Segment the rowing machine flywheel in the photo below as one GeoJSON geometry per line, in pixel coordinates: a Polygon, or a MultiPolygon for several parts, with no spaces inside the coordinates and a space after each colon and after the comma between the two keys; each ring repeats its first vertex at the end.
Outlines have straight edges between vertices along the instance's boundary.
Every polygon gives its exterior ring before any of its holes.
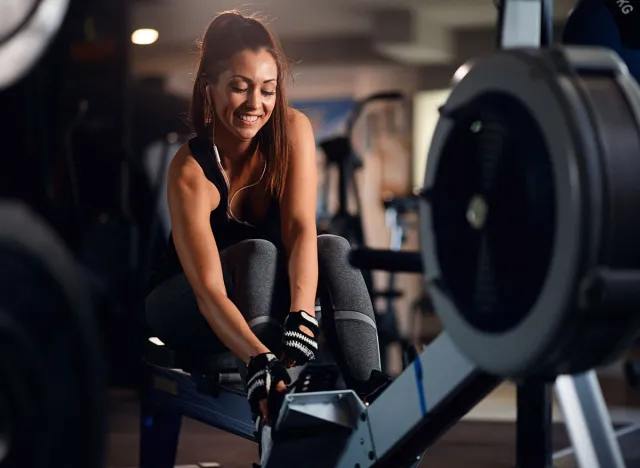
{"type": "Polygon", "coordinates": [[[436,310],[446,329],[463,352],[486,371],[507,377],[553,377],[558,374],[581,372],[613,360],[629,344],[640,327],[640,243],[632,238],[640,233],[640,90],[621,60],[611,51],[595,48],[559,48],[547,50],[503,51],[463,66],[458,75],[463,74],[442,108],[429,152],[421,208],[421,251],[436,310]]]}

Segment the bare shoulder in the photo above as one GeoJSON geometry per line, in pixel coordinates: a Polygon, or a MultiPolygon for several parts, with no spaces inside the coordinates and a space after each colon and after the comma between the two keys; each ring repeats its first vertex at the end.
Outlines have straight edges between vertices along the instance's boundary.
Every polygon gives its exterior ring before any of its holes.
{"type": "Polygon", "coordinates": [[[313,139],[313,132],[312,125],[308,117],[303,113],[298,110],[289,107],[288,112],[288,118],[291,130],[291,134],[294,140],[295,141],[306,140],[310,138],[313,139]]]}
{"type": "Polygon", "coordinates": [[[172,185],[184,186],[185,184],[192,187],[198,186],[198,185],[206,180],[203,170],[193,157],[189,145],[186,143],[181,146],[172,160],[169,169],[169,183],[172,185]]]}
{"type": "Polygon", "coordinates": [[[179,200],[183,203],[191,204],[197,200],[206,200],[212,210],[218,206],[220,199],[219,193],[215,186],[208,180],[202,168],[192,155],[190,148],[188,144],[184,144],[177,152],[172,161],[169,169],[168,186],[167,186],[170,204],[172,200],[179,200]]]}

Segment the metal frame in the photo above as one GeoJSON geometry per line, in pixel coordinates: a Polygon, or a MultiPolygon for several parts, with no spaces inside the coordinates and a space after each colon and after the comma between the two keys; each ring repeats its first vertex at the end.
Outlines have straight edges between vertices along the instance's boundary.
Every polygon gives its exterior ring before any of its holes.
{"type": "Polygon", "coordinates": [[[623,458],[603,396],[594,370],[583,374],[572,376],[561,376],[556,379],[555,391],[563,414],[563,418],[573,447],[575,451],[575,456],[578,466],[585,467],[597,467],[616,468],[625,466],[623,458]]]}
{"type": "MultiPolygon", "coordinates": [[[[170,412],[177,412],[184,416],[197,420],[206,424],[250,440],[255,440],[254,432],[255,428],[251,420],[251,413],[244,393],[240,391],[234,391],[231,386],[234,382],[230,381],[235,377],[240,381],[240,374],[228,374],[230,387],[226,387],[222,378],[219,390],[208,393],[198,386],[197,380],[191,375],[175,369],[170,369],[149,365],[151,370],[149,377],[148,387],[149,391],[145,396],[143,404],[170,412]]],[[[151,424],[151,420],[144,421],[143,417],[142,425],[151,424]]]]}
{"type": "Polygon", "coordinates": [[[521,468],[552,467],[552,384],[542,380],[530,380],[517,384],[516,451],[516,467],[521,468]]]}
{"type": "Polygon", "coordinates": [[[177,369],[171,369],[147,363],[146,386],[141,398],[140,441],[140,468],[174,468],[182,420],[184,416],[255,442],[255,431],[246,397],[242,392],[234,389],[234,384],[241,379],[239,374],[219,374],[208,376],[209,380],[201,381],[196,377],[177,369]],[[201,383],[211,383],[208,388],[201,383]]]}
{"type": "Polygon", "coordinates": [[[503,380],[483,372],[459,351],[446,331],[423,351],[420,355],[371,406],[365,407],[352,391],[288,395],[274,430],[274,443],[270,456],[262,468],[278,467],[280,447],[285,447],[289,457],[296,452],[305,453],[305,465],[311,468],[333,466],[340,468],[379,466],[405,467],[414,466],[427,448],[497,386],[503,380]],[[313,426],[313,434],[305,435],[301,430],[300,419],[313,426]],[[296,428],[296,435],[289,437],[291,426],[296,428]],[[322,443],[326,438],[331,444],[322,443]],[[336,460],[336,448],[340,453],[336,460]]]}
{"type": "Polygon", "coordinates": [[[543,37],[543,28],[547,29],[544,20],[544,16],[550,16],[547,5],[548,1],[534,0],[501,0],[499,4],[498,47],[502,49],[519,48],[539,48],[542,42],[546,42],[543,37]]]}
{"type": "MultiPolygon", "coordinates": [[[[297,394],[288,395],[278,420],[270,455],[261,468],[276,468],[297,453],[304,454],[307,466],[347,468],[380,466],[399,467],[414,467],[426,449],[501,383],[504,379],[484,373],[459,351],[445,331],[427,348],[371,406],[365,407],[352,391],[297,394]]],[[[617,468],[625,466],[594,370],[584,374],[558,377],[555,384],[555,391],[564,415],[564,420],[575,450],[578,466],[589,468],[596,467],[617,468]]],[[[547,443],[551,428],[550,416],[546,414],[531,415],[530,421],[537,416],[543,429],[536,436],[541,442],[533,445],[543,451],[536,456],[538,460],[551,460],[551,446],[547,443]]],[[[532,387],[522,384],[521,389],[530,389],[541,403],[538,407],[546,407],[550,399],[551,384],[542,382],[532,387]]]]}
{"type": "MultiPolygon", "coordinates": [[[[445,331],[419,356],[372,405],[366,406],[351,390],[291,394],[287,397],[272,434],[273,443],[261,468],[276,468],[300,455],[308,467],[364,468],[378,466],[399,467],[416,467],[425,451],[444,433],[500,384],[504,379],[485,373],[459,350],[445,331]]],[[[181,371],[148,364],[149,391],[142,400],[141,429],[141,467],[173,468],[182,415],[255,442],[255,432],[245,394],[234,387],[239,378],[238,374],[217,374],[218,391],[208,391],[198,383],[198,378],[181,371]]],[[[622,468],[626,466],[594,370],[584,374],[558,377],[554,387],[574,451],[557,453],[553,458],[574,454],[578,467],[622,468]]],[[[526,418],[519,405],[519,427],[536,423],[533,445],[528,446],[525,431],[518,430],[518,456],[527,460],[527,466],[539,466],[528,455],[544,460],[551,459],[551,449],[548,443],[551,427],[549,415],[530,411],[526,418]]],[[[519,403],[541,401],[535,408],[547,408],[552,384],[540,383],[519,385],[519,403]]]]}

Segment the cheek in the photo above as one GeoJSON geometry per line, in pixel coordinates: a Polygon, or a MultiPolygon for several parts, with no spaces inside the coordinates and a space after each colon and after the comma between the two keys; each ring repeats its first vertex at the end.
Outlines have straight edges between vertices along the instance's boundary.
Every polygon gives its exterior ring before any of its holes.
{"type": "Polygon", "coordinates": [[[222,117],[232,113],[241,105],[243,101],[241,96],[231,93],[216,93],[215,98],[215,107],[217,115],[222,118],[222,117]]]}
{"type": "Polygon", "coordinates": [[[276,102],[275,98],[272,98],[265,102],[265,106],[267,114],[271,115],[272,114],[275,107],[276,102]]]}
{"type": "Polygon", "coordinates": [[[239,108],[246,102],[246,98],[240,94],[230,94],[227,99],[227,111],[232,113],[239,108]]]}

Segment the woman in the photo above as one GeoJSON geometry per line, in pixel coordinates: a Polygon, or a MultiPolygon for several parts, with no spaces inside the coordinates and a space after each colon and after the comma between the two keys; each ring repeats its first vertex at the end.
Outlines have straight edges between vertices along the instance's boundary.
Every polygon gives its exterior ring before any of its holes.
{"type": "Polygon", "coordinates": [[[308,117],[288,107],[285,90],[288,67],[276,38],[260,21],[232,11],[218,15],[207,28],[201,47],[201,56],[194,86],[190,116],[196,135],[178,151],[169,169],[168,198],[172,229],[169,247],[152,279],[152,291],[145,301],[149,326],[172,349],[230,350],[247,365],[247,390],[252,412],[268,421],[270,397],[280,395],[290,382],[286,368],[305,364],[317,355],[318,324],[315,319],[315,299],[319,294],[323,315],[322,324],[328,344],[348,386],[369,401],[389,382],[380,369],[376,327],[372,307],[361,273],[348,265],[348,241],[335,236],[317,236],[315,218],[317,179],[314,136],[308,117]]]}

